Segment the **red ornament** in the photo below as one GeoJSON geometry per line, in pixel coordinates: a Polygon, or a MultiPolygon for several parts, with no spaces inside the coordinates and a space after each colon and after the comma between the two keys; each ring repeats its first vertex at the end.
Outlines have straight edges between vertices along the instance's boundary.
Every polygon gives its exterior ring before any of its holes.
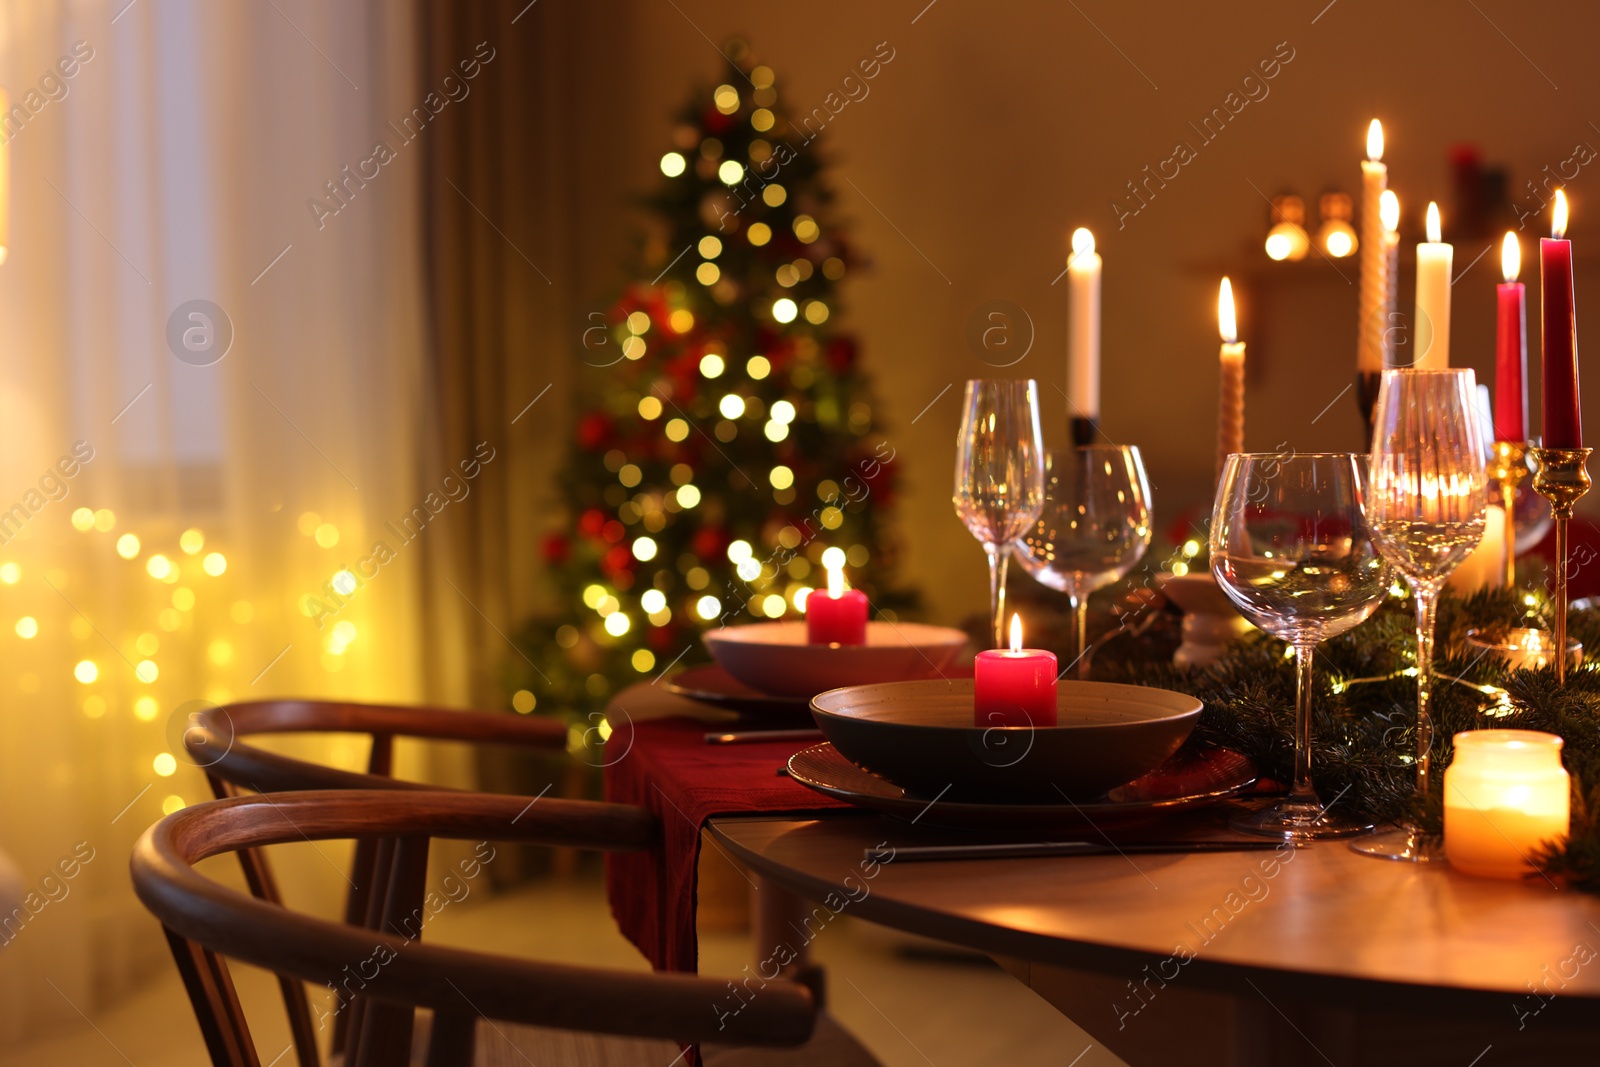
{"type": "Polygon", "coordinates": [[[614,579],[620,574],[630,571],[634,561],[632,554],[626,546],[616,545],[603,556],[600,565],[603,572],[609,577],[614,579]]]}
{"type": "Polygon", "coordinates": [[[613,519],[605,523],[601,532],[605,540],[614,543],[620,542],[625,537],[625,528],[620,521],[613,519]]]}
{"type": "Polygon", "coordinates": [[[570,556],[571,546],[571,540],[564,534],[554,533],[546,536],[543,540],[541,547],[543,559],[547,564],[556,565],[565,563],[570,556]]]}
{"type": "Polygon", "coordinates": [[[598,508],[589,508],[584,511],[579,520],[578,527],[580,533],[586,537],[597,538],[601,536],[606,522],[606,514],[598,508]]]}
{"type": "Polygon", "coordinates": [[[702,559],[716,559],[722,556],[726,551],[729,541],[726,531],[717,527],[703,527],[693,534],[690,546],[693,553],[702,559]]]}
{"type": "Polygon", "coordinates": [[[858,356],[858,347],[854,337],[835,337],[828,343],[825,350],[825,359],[835,374],[844,374],[854,369],[858,356]]]}
{"type": "Polygon", "coordinates": [[[609,443],[614,434],[614,427],[611,418],[599,412],[591,412],[580,418],[577,430],[577,440],[581,447],[588,451],[597,451],[609,443]]]}

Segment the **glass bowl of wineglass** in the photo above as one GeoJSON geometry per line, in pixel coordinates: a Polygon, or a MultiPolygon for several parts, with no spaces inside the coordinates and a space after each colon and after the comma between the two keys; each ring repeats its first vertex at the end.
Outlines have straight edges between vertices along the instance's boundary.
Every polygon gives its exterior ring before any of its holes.
{"type": "Polygon", "coordinates": [[[1334,813],[1320,801],[1311,781],[1312,663],[1317,644],[1365,622],[1377,609],[1387,589],[1385,565],[1373,543],[1365,508],[1368,457],[1351,453],[1283,454],[1229,454],[1216,497],[1210,536],[1210,565],[1219,587],[1251,623],[1292,645],[1297,663],[1297,695],[1294,719],[1294,769],[1289,795],[1271,807],[1233,820],[1236,829],[1299,841],[1352,835],[1371,829],[1370,824],[1334,813]]]}
{"type": "Polygon", "coordinates": [[[1068,595],[1072,610],[1074,661],[1079,679],[1087,677],[1086,631],[1089,594],[1122,578],[1143,556],[1152,539],[1148,484],[1139,450],[1133,446],[1093,445],[1051,450],[1046,455],[1044,506],[1036,523],[1014,543],[1016,559],[1025,572],[1045,586],[1068,595]]]}

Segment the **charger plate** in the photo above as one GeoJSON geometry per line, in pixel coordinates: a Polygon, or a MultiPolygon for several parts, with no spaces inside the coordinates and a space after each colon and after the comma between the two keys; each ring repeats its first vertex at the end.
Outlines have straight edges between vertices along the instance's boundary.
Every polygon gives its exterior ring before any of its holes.
{"type": "Polygon", "coordinates": [[[1094,800],[1054,803],[984,802],[914,794],[851,763],[827,742],[798,751],[788,762],[788,773],[797,783],[850,804],[911,821],[954,829],[1036,829],[1097,831],[1104,828],[1131,824],[1219,802],[1242,794],[1257,781],[1258,773],[1250,759],[1229,749],[1206,745],[1181,752],[1157,769],[1094,800]]]}

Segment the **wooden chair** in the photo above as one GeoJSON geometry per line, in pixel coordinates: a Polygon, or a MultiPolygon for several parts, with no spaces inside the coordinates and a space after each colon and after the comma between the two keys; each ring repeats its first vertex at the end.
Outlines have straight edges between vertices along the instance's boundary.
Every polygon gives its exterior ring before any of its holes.
{"type": "MultiPolygon", "coordinates": [[[[729,981],[541,963],[424,944],[406,922],[423,907],[429,840],[517,841],[621,851],[647,848],[658,831],[652,814],[632,806],[550,798],[530,804],[526,798],[463,793],[347,790],[248,796],[196,804],[164,819],[143,834],[130,859],[133,882],[141,902],[163,924],[215,1067],[259,1067],[260,1063],[225,960],[233,959],[334,990],[337,1012],[353,1019],[335,1053],[353,1067],[393,1067],[412,1063],[414,1038],[426,1047],[426,1067],[519,1063],[643,1064],[667,1067],[681,1054],[676,1042],[722,1042],[706,1061],[729,1066],[745,1062],[731,1046],[798,1046],[811,1036],[817,1015],[813,994],[804,986],[776,980],[748,989],[736,1014],[714,1010],[730,1002],[729,981]],[[375,929],[311,918],[216,883],[193,869],[203,858],[280,843],[355,837],[395,840],[397,873],[373,908],[379,919],[375,929]],[[567,1060],[541,1059],[518,1046],[552,1031],[569,1031],[567,1060]],[[425,1038],[416,1026],[418,1008],[432,1011],[425,1038]]],[[[875,1063],[847,1039],[842,1045],[810,1049],[805,1063],[875,1063]]],[[[317,1067],[315,1045],[298,1049],[301,1067],[317,1067]]],[[[751,1063],[800,1063],[781,1052],[751,1063]]]]}
{"type": "MultiPolygon", "coordinates": [[[[218,706],[191,715],[182,740],[191,761],[204,769],[214,795],[223,800],[243,792],[268,793],[325,789],[439,790],[443,788],[392,777],[395,737],[506,745],[565,752],[567,727],[559,721],[466,710],[314,700],[267,700],[218,706]],[[371,739],[366,773],[353,772],[271,752],[252,745],[248,739],[259,734],[365,734],[371,739]]],[[[365,835],[357,841],[345,904],[346,922],[374,929],[394,866],[405,861],[397,855],[394,841],[365,835]]],[[[315,1063],[316,1039],[309,1000],[302,982],[282,974],[278,981],[301,1064],[315,1063]]],[[[250,892],[268,904],[283,903],[266,854],[257,848],[236,849],[250,892]]],[[[335,1043],[342,1044],[350,1017],[342,1014],[336,1020],[335,1043]]]]}

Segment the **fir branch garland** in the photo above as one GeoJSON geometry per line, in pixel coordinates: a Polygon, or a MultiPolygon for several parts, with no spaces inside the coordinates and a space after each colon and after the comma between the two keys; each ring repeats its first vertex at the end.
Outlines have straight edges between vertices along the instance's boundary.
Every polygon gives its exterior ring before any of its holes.
{"type": "MultiPolygon", "coordinates": [[[[1600,894],[1600,658],[1600,610],[1576,610],[1569,615],[1569,634],[1584,643],[1587,661],[1560,686],[1553,669],[1513,670],[1491,656],[1472,657],[1465,640],[1468,630],[1524,626],[1551,627],[1547,603],[1520,590],[1484,590],[1463,599],[1446,593],[1439,606],[1433,711],[1432,774],[1428,796],[1415,795],[1416,709],[1414,602],[1409,596],[1389,598],[1370,621],[1318,647],[1314,685],[1313,766],[1318,794],[1378,823],[1414,819],[1430,833],[1442,830],[1443,770],[1452,760],[1454,733],[1488,728],[1542,730],[1564,738],[1563,761],[1572,781],[1573,817],[1568,841],[1535,857],[1540,869],[1583,891],[1600,894]]],[[[1131,641],[1109,643],[1096,665],[1097,677],[1184,691],[1202,699],[1205,707],[1190,743],[1217,743],[1238,750],[1256,762],[1264,777],[1287,783],[1292,776],[1295,673],[1286,643],[1257,632],[1247,636],[1210,668],[1186,670],[1152,662],[1131,641]]]]}

